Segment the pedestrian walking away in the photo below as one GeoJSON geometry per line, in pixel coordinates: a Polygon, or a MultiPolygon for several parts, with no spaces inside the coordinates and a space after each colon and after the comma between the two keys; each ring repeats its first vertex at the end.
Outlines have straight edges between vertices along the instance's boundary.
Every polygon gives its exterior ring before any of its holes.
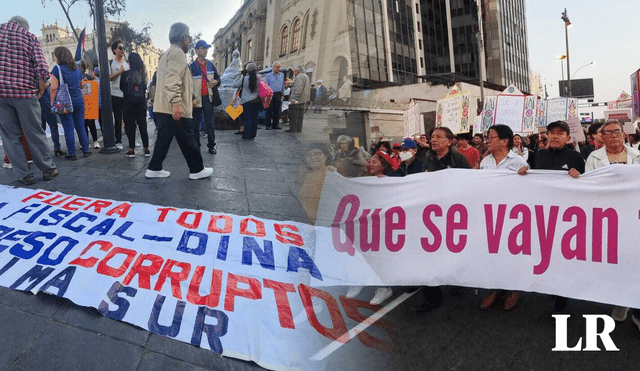
{"type": "Polygon", "coordinates": [[[129,144],[129,151],[124,155],[131,158],[135,156],[135,147],[136,127],[138,128],[144,149],[144,156],[150,156],[149,143],[149,139],[147,129],[146,113],[147,109],[146,98],[146,70],[143,62],[139,54],[135,53],[131,53],[129,57],[130,69],[122,74],[120,81],[120,88],[123,92],[124,104],[124,114],[125,130],[129,144]]]}
{"type": "Polygon", "coordinates": [[[214,169],[203,167],[203,160],[195,139],[195,134],[191,129],[192,109],[193,79],[185,54],[189,49],[191,38],[189,34],[189,27],[183,23],[175,23],[170,27],[169,38],[171,45],[162,56],[159,62],[157,73],[157,83],[154,104],[154,113],[159,126],[158,133],[152,157],[145,174],[146,178],[165,178],[170,176],[170,172],[163,170],[162,164],[167,155],[171,142],[175,138],[187,163],[190,172],[189,179],[199,179],[208,177],[212,175],[214,169]]]}

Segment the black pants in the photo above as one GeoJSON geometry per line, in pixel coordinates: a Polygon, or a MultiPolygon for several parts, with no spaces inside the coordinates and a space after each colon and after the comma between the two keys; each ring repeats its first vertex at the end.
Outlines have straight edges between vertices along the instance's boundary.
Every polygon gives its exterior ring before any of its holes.
{"type": "Polygon", "coordinates": [[[115,143],[122,143],[122,129],[124,106],[124,98],[112,96],[112,107],[114,119],[115,143]]]}
{"type": "Polygon", "coordinates": [[[198,173],[204,169],[202,157],[196,143],[195,138],[190,126],[191,118],[182,118],[178,121],[174,120],[170,114],[154,112],[156,122],[160,122],[157,138],[151,160],[148,166],[148,170],[158,171],[163,169],[162,164],[167,155],[174,136],[188,165],[190,173],[198,173]]]}
{"type": "Polygon", "coordinates": [[[270,105],[267,117],[266,127],[278,128],[281,112],[282,102],[281,98],[282,92],[274,92],[270,105]]]}
{"type": "Polygon", "coordinates": [[[304,113],[306,105],[303,103],[296,104],[291,104],[289,109],[290,125],[290,132],[301,132],[302,130],[303,121],[304,117],[304,113]]]}
{"type": "Polygon", "coordinates": [[[98,140],[97,131],[96,126],[95,119],[93,119],[89,120],[85,119],[85,130],[87,134],[87,139],[89,136],[89,131],[90,131],[94,142],[98,140]]]}
{"type": "Polygon", "coordinates": [[[199,149],[201,144],[200,141],[199,130],[201,118],[204,114],[204,122],[205,132],[207,135],[207,147],[210,149],[214,149],[216,144],[215,139],[215,117],[213,104],[210,100],[208,95],[202,97],[202,107],[194,107],[193,109],[192,130],[195,134],[197,144],[199,149]]]}
{"type": "Polygon", "coordinates": [[[143,143],[143,147],[146,148],[149,146],[149,139],[147,130],[146,113],[146,104],[137,105],[128,103],[125,103],[124,118],[125,130],[129,143],[129,149],[135,149],[136,126],[139,130],[141,139],[143,143]]]}

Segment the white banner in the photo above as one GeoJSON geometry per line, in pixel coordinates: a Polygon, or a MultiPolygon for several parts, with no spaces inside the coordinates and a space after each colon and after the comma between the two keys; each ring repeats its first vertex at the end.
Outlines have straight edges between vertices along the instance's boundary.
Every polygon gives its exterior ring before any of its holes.
{"type": "MultiPolygon", "coordinates": [[[[315,228],[301,223],[280,222],[258,218],[91,198],[0,186],[0,286],[36,293],[41,291],[69,299],[79,305],[93,307],[109,318],[128,322],[152,332],[215,351],[223,355],[253,361],[269,369],[325,369],[326,365],[308,358],[331,342],[356,344],[358,350],[391,348],[387,337],[380,338],[364,333],[357,334],[357,340],[345,333],[365,318],[360,309],[370,313],[380,308],[359,300],[344,298],[310,286],[323,280],[322,268],[314,263],[315,228]]],[[[393,332],[385,321],[374,324],[391,336],[393,332]]]]}
{"type": "Polygon", "coordinates": [[[325,183],[319,214],[324,225],[331,226],[330,231],[318,229],[318,241],[332,241],[332,246],[320,245],[315,259],[319,266],[331,266],[332,271],[324,271],[324,284],[404,285],[448,285],[530,291],[640,308],[640,295],[636,294],[640,273],[640,227],[640,167],[635,165],[613,165],[590,172],[575,180],[562,171],[531,171],[525,176],[506,171],[451,169],[430,173],[420,173],[401,178],[368,178],[346,179],[332,173],[325,183]],[[469,198],[469,187],[484,191],[469,198]]]}

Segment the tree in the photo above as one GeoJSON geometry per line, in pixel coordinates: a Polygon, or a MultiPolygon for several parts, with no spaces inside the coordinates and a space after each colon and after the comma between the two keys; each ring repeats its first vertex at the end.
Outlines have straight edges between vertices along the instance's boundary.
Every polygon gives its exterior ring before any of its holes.
{"type": "Polygon", "coordinates": [[[188,58],[189,63],[193,62],[197,57],[195,53],[195,44],[200,40],[202,36],[202,35],[201,31],[199,33],[193,36],[192,37],[187,56],[188,58]]]}
{"type": "MultiPolygon", "coordinates": [[[[57,0],[62,8],[68,21],[70,26],[74,33],[77,41],[79,37],[69,15],[69,11],[70,7],[77,3],[86,3],[88,6],[90,11],[90,15],[94,21],[95,25],[95,10],[93,4],[94,0],[57,0]]],[[[104,0],[104,7],[105,15],[108,15],[116,17],[120,17],[124,13],[126,5],[126,0],[104,0]]],[[[41,0],[43,7],[45,7],[45,3],[50,0],[41,0]]]]}
{"type": "Polygon", "coordinates": [[[120,40],[128,51],[135,51],[142,47],[147,47],[151,45],[151,39],[149,35],[149,31],[151,24],[149,23],[139,32],[130,27],[129,23],[125,22],[116,27],[113,32],[109,44],[113,43],[116,40],[120,40]]]}

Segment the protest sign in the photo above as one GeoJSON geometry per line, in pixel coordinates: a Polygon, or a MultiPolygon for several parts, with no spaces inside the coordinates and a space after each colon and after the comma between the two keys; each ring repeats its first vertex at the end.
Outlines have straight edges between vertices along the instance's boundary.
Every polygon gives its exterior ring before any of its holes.
{"type": "Polygon", "coordinates": [[[523,120],[525,96],[498,96],[498,99],[496,115],[496,124],[501,124],[509,126],[513,131],[515,133],[521,133],[523,128],[523,120]]]}
{"type": "Polygon", "coordinates": [[[82,93],[85,105],[85,119],[90,120],[94,119],[95,120],[99,119],[99,106],[98,97],[99,83],[96,81],[85,81],[85,85],[83,89],[82,88],[82,93]]]}
{"type": "Polygon", "coordinates": [[[436,127],[448,127],[455,134],[467,132],[469,131],[469,104],[471,93],[461,92],[456,86],[447,96],[437,101],[436,118],[436,127]]]}
{"type": "Polygon", "coordinates": [[[424,119],[420,110],[419,106],[413,98],[409,104],[409,108],[404,112],[404,136],[407,137],[412,136],[416,134],[420,134],[424,133],[424,119]]]}
{"type": "Polygon", "coordinates": [[[483,132],[488,131],[489,127],[493,126],[495,122],[496,112],[495,108],[497,104],[497,96],[489,96],[485,98],[482,114],[482,120],[481,129],[483,132]]]}
{"type": "Polygon", "coordinates": [[[626,108],[624,109],[618,109],[606,110],[604,111],[605,119],[608,120],[616,120],[625,122],[632,121],[632,109],[630,108],[626,108]]]}
{"type": "Polygon", "coordinates": [[[577,179],[570,178],[566,171],[531,171],[525,176],[503,170],[480,170],[454,169],[410,175],[404,178],[369,178],[347,179],[335,174],[328,174],[323,192],[319,219],[326,228],[317,230],[318,237],[333,241],[333,246],[316,252],[316,263],[321,266],[331,265],[331,269],[323,271],[323,284],[406,285],[450,285],[498,289],[531,291],[636,308],[640,307],[640,296],[631,294],[640,278],[640,252],[635,243],[640,239],[639,192],[640,173],[637,165],[612,165],[583,174],[577,179]],[[481,197],[468,197],[468,184],[480,189],[492,190],[481,197]]]}
{"type": "MultiPolygon", "coordinates": [[[[323,279],[323,269],[314,263],[315,229],[305,224],[208,212],[67,195],[50,191],[19,189],[3,186],[0,190],[0,285],[34,293],[41,291],[69,299],[78,305],[94,307],[106,317],[130,323],[155,333],[236,358],[251,360],[268,369],[322,369],[322,365],[310,364],[308,358],[328,343],[336,341],[343,343],[353,339],[347,334],[347,325],[353,326],[362,320],[360,310],[371,311],[381,308],[359,300],[340,297],[312,286],[323,279]]],[[[355,342],[365,349],[383,349],[388,341],[361,332],[355,342]]],[[[391,335],[388,321],[373,325],[391,335]]]]}
{"type": "Polygon", "coordinates": [[[534,131],[536,116],[536,97],[525,95],[512,85],[496,97],[486,97],[484,106],[482,127],[483,131],[487,130],[491,125],[501,124],[509,126],[514,133],[530,133],[534,131]]]}
{"type": "Polygon", "coordinates": [[[631,106],[633,110],[633,116],[636,120],[640,115],[640,69],[631,75],[631,90],[632,88],[631,106]]]}
{"type": "Polygon", "coordinates": [[[573,142],[581,142],[586,141],[586,138],[581,124],[578,118],[574,117],[567,119],[567,124],[569,125],[570,131],[570,135],[573,142]]]}

